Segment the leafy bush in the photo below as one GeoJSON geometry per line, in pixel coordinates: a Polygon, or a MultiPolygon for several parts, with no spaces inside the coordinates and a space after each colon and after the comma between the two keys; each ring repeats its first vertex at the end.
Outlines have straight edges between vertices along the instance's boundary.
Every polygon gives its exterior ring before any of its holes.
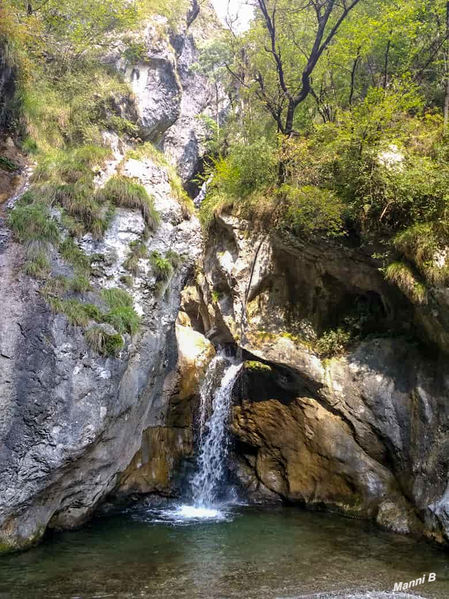
{"type": "Polygon", "coordinates": [[[317,341],[315,345],[315,349],[318,355],[323,358],[328,358],[338,356],[344,354],[347,350],[347,348],[351,340],[351,333],[341,328],[337,328],[339,329],[326,331],[317,341]]]}
{"type": "Polygon", "coordinates": [[[219,193],[236,198],[245,197],[259,189],[269,187],[277,182],[278,170],[277,151],[263,138],[249,144],[237,143],[226,158],[222,157],[212,162],[213,179],[211,188],[219,193]]]}
{"type": "Polygon", "coordinates": [[[286,207],[282,213],[282,226],[300,237],[325,236],[335,237],[343,234],[343,216],[344,206],[333,191],[312,186],[305,186],[300,188],[284,185],[279,192],[285,197],[286,207]]]}
{"type": "Polygon", "coordinates": [[[127,45],[123,53],[123,57],[128,64],[133,65],[144,62],[148,59],[148,49],[146,43],[142,40],[128,40],[127,45]]]}

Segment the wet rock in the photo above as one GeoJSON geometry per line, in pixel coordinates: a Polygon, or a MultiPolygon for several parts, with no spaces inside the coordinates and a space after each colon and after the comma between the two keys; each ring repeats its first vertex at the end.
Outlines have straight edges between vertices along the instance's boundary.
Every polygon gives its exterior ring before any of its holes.
{"type": "Polygon", "coordinates": [[[382,526],[400,532],[423,534],[441,541],[449,539],[447,490],[449,466],[447,447],[449,443],[447,358],[442,352],[425,352],[426,331],[416,327],[416,309],[385,281],[374,263],[359,251],[332,242],[308,243],[252,231],[249,223],[229,213],[217,217],[205,251],[204,276],[198,280],[196,301],[205,304],[195,310],[201,317],[201,325],[211,339],[232,339],[250,359],[262,362],[262,369],[246,366],[233,412],[234,474],[254,502],[279,500],[339,511],[354,516],[372,518],[382,526]],[[325,331],[342,325],[352,309],[362,306],[367,330],[340,355],[325,359],[317,353],[317,340],[325,331]],[[409,336],[412,330],[419,336],[414,342],[409,336]]]}
{"type": "Polygon", "coordinates": [[[117,491],[118,495],[134,493],[144,494],[157,493],[169,496],[177,495],[183,482],[181,477],[183,463],[194,455],[194,415],[198,401],[199,388],[208,365],[215,353],[214,347],[204,336],[185,326],[176,325],[176,334],[178,358],[176,367],[166,378],[163,393],[166,413],[163,419],[167,426],[152,426],[143,431],[141,447],[126,470],[121,476],[117,491]]]}

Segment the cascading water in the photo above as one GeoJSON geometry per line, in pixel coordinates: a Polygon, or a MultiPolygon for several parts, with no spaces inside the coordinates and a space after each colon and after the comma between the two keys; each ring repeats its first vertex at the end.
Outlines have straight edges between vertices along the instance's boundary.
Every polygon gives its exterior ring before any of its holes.
{"type": "MultiPolygon", "coordinates": [[[[229,362],[226,366],[220,385],[213,395],[211,414],[206,424],[200,432],[200,447],[197,471],[192,480],[192,487],[194,504],[200,507],[211,507],[215,501],[225,474],[228,448],[227,426],[231,407],[232,391],[241,368],[241,364],[229,362]]],[[[201,393],[201,415],[207,414],[207,403],[209,398],[201,393]]]]}
{"type": "Polygon", "coordinates": [[[243,364],[228,358],[220,352],[210,364],[200,391],[199,438],[199,447],[197,469],[191,481],[192,505],[183,505],[176,510],[176,516],[182,519],[220,519],[223,515],[217,504],[218,499],[226,473],[226,467],[229,444],[227,430],[231,408],[233,388],[243,364]]]}

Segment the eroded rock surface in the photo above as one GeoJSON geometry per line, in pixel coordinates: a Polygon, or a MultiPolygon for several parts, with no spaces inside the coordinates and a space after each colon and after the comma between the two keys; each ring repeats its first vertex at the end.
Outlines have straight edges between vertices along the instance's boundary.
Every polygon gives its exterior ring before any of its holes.
{"type": "Polygon", "coordinates": [[[416,310],[394,288],[387,284],[375,264],[357,250],[334,244],[301,243],[253,231],[247,221],[225,214],[217,218],[204,257],[204,274],[198,278],[197,292],[189,294],[188,313],[200,315],[194,326],[220,343],[235,342],[249,361],[235,399],[232,428],[235,443],[233,473],[254,501],[284,501],[336,510],[350,515],[373,518],[383,526],[401,532],[424,534],[440,541],[449,539],[447,491],[449,463],[447,448],[449,442],[447,357],[439,350],[425,352],[426,328],[417,328],[416,310]],[[331,358],[320,357],[316,342],[325,332],[343,325],[356,307],[363,314],[365,331],[342,355],[331,358]]]}
{"type": "MultiPolygon", "coordinates": [[[[105,142],[111,146],[114,156],[96,179],[99,187],[117,173],[134,179],[146,188],[160,216],[160,224],[147,238],[143,235],[145,224],[141,211],[118,208],[102,240],[86,235],[80,242],[80,248],[92,259],[93,271],[92,290],[74,297],[101,306],[100,289],[117,288],[128,290],[141,320],[139,331],[133,336],[125,335],[125,345],[118,355],[106,357],[91,349],[81,328],[71,325],[65,315],[52,312],[37,283],[23,273],[24,248],[14,242],[3,220],[0,229],[0,298],[3,308],[0,324],[0,549],[24,548],[39,539],[47,527],[70,528],[84,522],[104,498],[122,484],[123,489],[136,490],[127,470],[132,460],[150,460],[156,455],[158,474],[148,490],[165,491],[177,452],[188,455],[192,448],[191,429],[180,424],[184,415],[170,404],[172,396],[188,394],[184,379],[176,392],[175,373],[195,358],[184,352],[179,363],[175,331],[182,291],[201,252],[202,240],[199,222],[179,201],[171,183],[170,169],[162,165],[159,156],[126,159],[126,144],[110,134],[105,134],[105,142]],[[132,242],[143,239],[148,251],[163,257],[169,249],[178,261],[169,277],[160,281],[147,257],[138,261],[134,278],[130,277],[126,262],[131,253],[132,242]]],[[[197,87],[181,86],[176,65],[178,58],[166,47],[148,50],[155,54],[145,67],[145,85],[135,87],[136,103],[149,138],[161,138],[182,112],[181,104],[197,103],[197,87]]],[[[50,257],[53,275],[72,275],[55,250],[50,257]]],[[[191,120],[183,124],[187,136],[195,136],[191,120]]],[[[195,44],[185,29],[178,34],[187,37],[186,44],[195,44]]],[[[204,96],[210,97],[207,82],[202,79],[204,96]]],[[[202,156],[199,148],[191,164],[202,156]]],[[[194,386],[196,374],[190,376],[190,387],[194,386]]],[[[184,140],[179,139],[177,148],[182,151],[184,140]]],[[[212,351],[210,344],[204,340],[208,352],[212,351]]],[[[129,106],[128,114],[132,114],[136,107],[129,106]]]]}

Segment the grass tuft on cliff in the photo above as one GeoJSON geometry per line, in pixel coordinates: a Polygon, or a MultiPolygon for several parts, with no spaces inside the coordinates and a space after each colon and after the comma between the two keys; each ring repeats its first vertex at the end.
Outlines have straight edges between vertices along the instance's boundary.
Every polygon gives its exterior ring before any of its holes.
{"type": "Polygon", "coordinates": [[[129,159],[139,160],[148,159],[156,164],[165,168],[168,174],[172,193],[183,209],[186,216],[193,213],[195,208],[192,200],[184,189],[182,182],[175,168],[168,160],[165,155],[161,152],[150,142],[146,142],[137,146],[128,152],[126,156],[129,159]]]}
{"type": "Polygon", "coordinates": [[[145,188],[134,180],[120,175],[116,175],[110,179],[102,189],[97,192],[97,197],[100,202],[108,202],[116,206],[140,210],[147,226],[153,232],[160,223],[160,217],[154,206],[154,200],[150,197],[145,188]]]}
{"type": "Polygon", "coordinates": [[[52,219],[49,208],[46,204],[40,202],[33,204],[29,204],[24,201],[18,203],[13,211],[9,215],[8,223],[20,243],[28,243],[34,241],[56,244],[59,240],[59,230],[55,221],[52,219]]]}
{"type": "Polygon", "coordinates": [[[110,356],[115,357],[124,346],[124,342],[123,337],[119,334],[108,333],[103,327],[96,325],[88,328],[85,334],[88,345],[96,352],[104,356],[110,356]]]}
{"type": "Polygon", "coordinates": [[[427,303],[427,290],[424,284],[418,280],[410,267],[402,262],[394,262],[387,267],[385,273],[386,279],[397,286],[410,300],[412,303],[423,304],[427,303]]]}
{"type": "Polygon", "coordinates": [[[148,258],[148,250],[145,244],[142,240],[138,240],[130,243],[130,254],[124,264],[124,268],[125,268],[135,276],[138,274],[139,268],[139,261],[148,258]]]}

